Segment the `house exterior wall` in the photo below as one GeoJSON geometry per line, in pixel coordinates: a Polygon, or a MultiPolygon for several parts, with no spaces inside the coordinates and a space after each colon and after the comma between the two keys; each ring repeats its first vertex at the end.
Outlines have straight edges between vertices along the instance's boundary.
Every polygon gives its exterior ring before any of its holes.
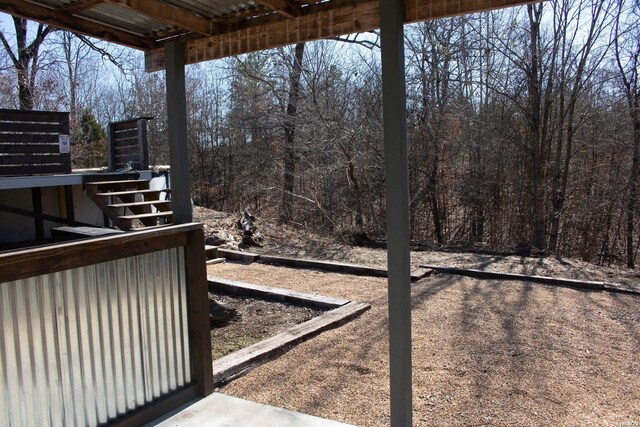
{"type": "MultiPolygon", "coordinates": [[[[0,244],[30,241],[36,241],[36,234],[34,218],[0,210],[0,244]]],[[[83,185],[72,185],[75,220],[82,223],[94,225],[98,227],[104,226],[103,212],[84,194],[83,185]]],[[[63,218],[66,216],[64,206],[64,195],[62,187],[53,186],[49,187],[41,187],[43,213],[63,218]]],[[[33,210],[31,188],[17,188],[15,189],[0,189],[0,204],[29,211],[33,210]]],[[[152,173],[150,185],[151,189],[160,190],[168,187],[168,170],[152,173]]],[[[63,225],[55,222],[44,220],[45,239],[51,239],[51,229],[63,225]]]]}

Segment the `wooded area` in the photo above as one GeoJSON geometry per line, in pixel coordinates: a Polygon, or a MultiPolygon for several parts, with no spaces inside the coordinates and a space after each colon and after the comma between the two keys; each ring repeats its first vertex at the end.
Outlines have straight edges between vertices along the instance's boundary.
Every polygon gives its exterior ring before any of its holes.
{"type": "MultiPolygon", "coordinates": [[[[640,136],[640,5],[634,0],[562,0],[406,26],[408,118],[411,201],[411,239],[430,246],[457,246],[491,250],[542,251],[602,263],[634,265],[640,239],[638,191],[640,136]]],[[[306,43],[188,67],[187,84],[193,201],[203,206],[226,211],[249,209],[261,216],[349,239],[358,236],[384,237],[385,218],[380,63],[377,33],[365,33],[340,39],[306,43]]],[[[140,116],[156,117],[148,123],[150,164],[168,164],[164,77],[159,73],[145,74],[140,54],[31,24],[31,32],[23,20],[4,21],[2,40],[6,52],[0,58],[0,107],[70,111],[75,164],[98,163],[105,143],[98,124],[140,116]]]]}

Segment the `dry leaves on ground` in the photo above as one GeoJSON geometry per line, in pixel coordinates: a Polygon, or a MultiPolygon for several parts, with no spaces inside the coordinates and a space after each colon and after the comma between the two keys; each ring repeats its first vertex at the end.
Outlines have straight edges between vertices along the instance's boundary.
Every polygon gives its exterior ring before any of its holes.
{"type": "MultiPolygon", "coordinates": [[[[414,425],[560,425],[569,426],[600,425],[640,421],[640,297],[629,295],[584,291],[527,283],[480,280],[440,273],[412,285],[414,425]]],[[[389,422],[388,357],[386,280],[251,264],[247,266],[228,263],[208,267],[209,274],[266,285],[317,293],[371,303],[373,308],[360,318],[298,346],[279,358],[260,367],[223,388],[222,392],[248,399],[314,415],[364,426],[386,426],[389,422]]]]}

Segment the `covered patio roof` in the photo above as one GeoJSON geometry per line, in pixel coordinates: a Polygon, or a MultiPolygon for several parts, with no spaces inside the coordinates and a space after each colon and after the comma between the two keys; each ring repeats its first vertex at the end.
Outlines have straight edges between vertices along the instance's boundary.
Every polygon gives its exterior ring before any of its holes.
{"type": "MultiPolygon", "coordinates": [[[[163,47],[167,42],[177,40],[185,42],[185,64],[194,63],[302,42],[373,30],[380,27],[379,0],[324,0],[318,1],[296,0],[28,0],[0,0],[0,10],[57,27],[145,51],[147,71],[156,71],[165,68],[165,56],[163,47]]],[[[404,22],[409,23],[528,3],[522,0],[405,0],[404,22]]]]}
{"type": "Polygon", "coordinates": [[[403,24],[529,3],[529,0],[325,0],[317,1],[271,0],[0,0],[0,11],[145,51],[147,71],[166,69],[169,148],[172,172],[172,200],[175,224],[191,222],[191,208],[185,84],[185,64],[193,63],[297,43],[381,28],[381,35],[386,193],[387,199],[387,216],[391,426],[412,426],[411,320],[408,159],[407,161],[406,100],[403,24]]]}

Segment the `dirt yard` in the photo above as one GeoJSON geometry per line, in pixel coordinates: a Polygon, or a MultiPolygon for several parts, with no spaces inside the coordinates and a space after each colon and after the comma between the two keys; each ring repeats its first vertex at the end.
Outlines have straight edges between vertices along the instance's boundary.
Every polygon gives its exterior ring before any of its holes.
{"type": "MultiPolygon", "coordinates": [[[[600,266],[579,260],[558,258],[553,256],[542,258],[492,255],[464,252],[426,251],[412,251],[412,267],[416,268],[421,264],[427,264],[535,275],[552,276],[564,278],[611,282],[634,288],[640,290],[640,272],[618,266],[612,267],[600,266]]],[[[342,261],[380,267],[386,266],[386,250],[360,247],[339,243],[335,237],[318,235],[288,226],[278,225],[260,221],[259,228],[264,236],[264,247],[246,247],[248,251],[267,254],[306,258],[342,261]]],[[[238,214],[230,214],[198,207],[194,207],[194,220],[203,222],[206,236],[221,230],[234,235],[239,242],[241,232],[234,225],[238,218],[238,214]]]]}
{"type": "MultiPolygon", "coordinates": [[[[639,425],[640,418],[640,297],[622,294],[587,292],[527,283],[479,280],[457,276],[440,274],[424,279],[413,285],[413,356],[414,426],[444,425],[505,426],[541,425],[564,426],[639,425]]],[[[317,293],[371,303],[372,309],[356,320],[312,339],[222,388],[222,393],[362,426],[384,426],[389,425],[387,311],[386,280],[253,264],[246,266],[228,263],[208,266],[208,274],[266,285],[317,293]]]]}

